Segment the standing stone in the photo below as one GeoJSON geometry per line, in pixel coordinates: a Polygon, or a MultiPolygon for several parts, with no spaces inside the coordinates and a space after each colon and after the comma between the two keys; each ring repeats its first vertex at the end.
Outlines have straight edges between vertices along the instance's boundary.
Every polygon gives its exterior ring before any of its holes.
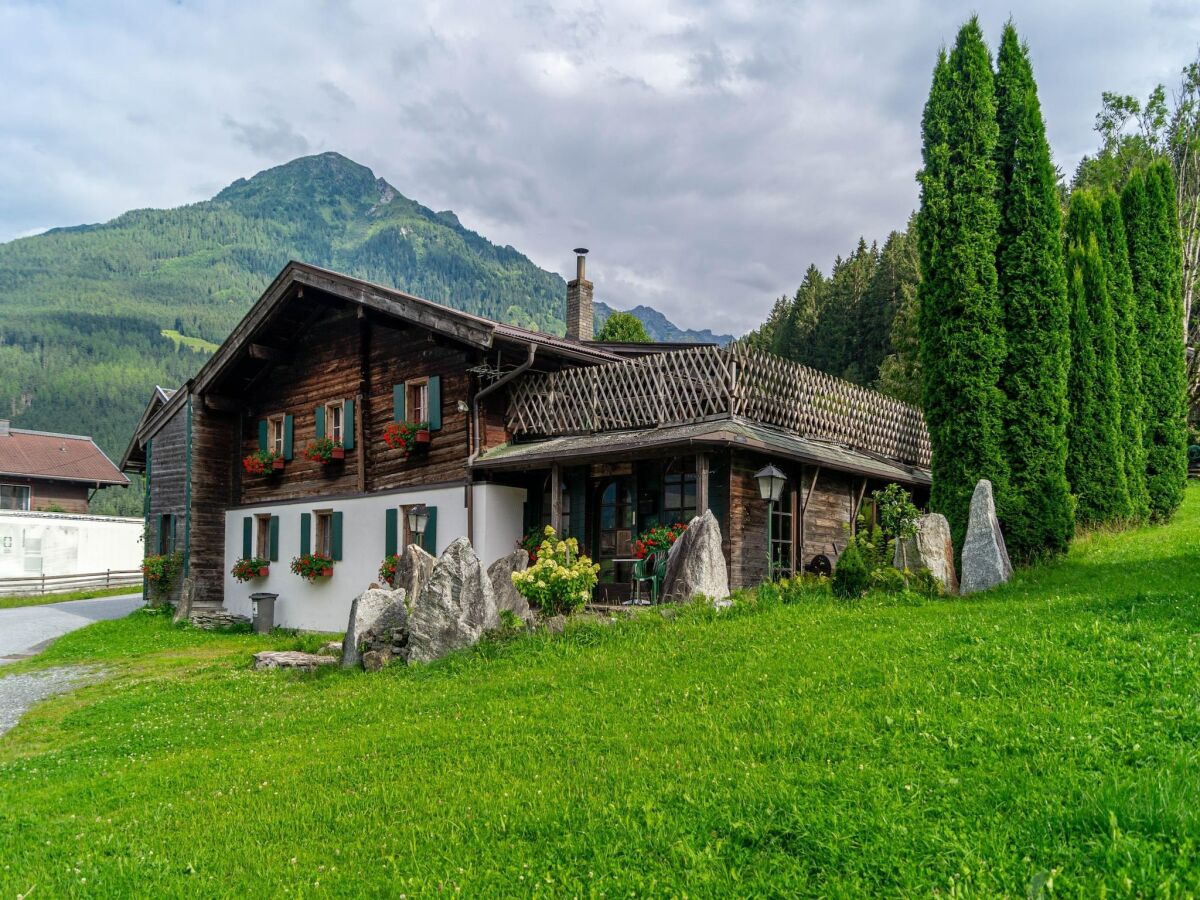
{"type": "Polygon", "coordinates": [[[961,594],[966,595],[986,590],[1006,582],[1011,578],[1012,568],[995,510],[992,485],[987,479],[981,479],[975,488],[970,505],[969,520],[962,555],[962,569],[961,594]]]}
{"type": "Polygon", "coordinates": [[[512,580],[512,573],[523,572],[528,568],[529,560],[527,552],[522,549],[518,549],[496,561],[487,569],[495,598],[498,611],[510,611],[526,622],[532,621],[533,615],[527,600],[517,589],[512,580]]]}
{"type": "Polygon", "coordinates": [[[188,577],[183,580],[179,598],[176,604],[172,622],[177,624],[190,618],[195,594],[195,582],[193,578],[188,577]]]}
{"type": "Polygon", "coordinates": [[[706,510],[703,514],[692,519],[687,529],[670,549],[661,598],[668,601],[686,601],[699,596],[707,597],[717,606],[728,605],[729,589],[728,573],[722,546],[720,527],[711,510],[706,510]]]}
{"type": "Polygon", "coordinates": [[[372,587],[354,599],[351,607],[347,628],[342,646],[342,667],[347,668],[357,667],[362,661],[361,651],[368,632],[385,628],[404,628],[407,624],[407,609],[405,605],[405,592],[401,589],[395,591],[372,587]]]}
{"type": "Polygon", "coordinates": [[[430,576],[413,605],[409,621],[408,661],[413,662],[429,662],[457,649],[474,645],[486,631],[499,627],[499,616],[490,580],[467,538],[461,537],[451,543],[437,561],[430,576]]]}
{"type": "Polygon", "coordinates": [[[428,580],[434,568],[436,558],[415,544],[410,544],[399,554],[394,581],[394,589],[402,589],[406,592],[407,602],[410,611],[425,584],[428,580]]]}
{"type": "Polygon", "coordinates": [[[958,593],[959,585],[954,562],[953,546],[948,522],[942,514],[932,513],[916,518],[916,535],[897,544],[894,557],[894,566],[899,569],[907,568],[914,573],[922,568],[928,569],[942,584],[948,594],[958,593]]]}

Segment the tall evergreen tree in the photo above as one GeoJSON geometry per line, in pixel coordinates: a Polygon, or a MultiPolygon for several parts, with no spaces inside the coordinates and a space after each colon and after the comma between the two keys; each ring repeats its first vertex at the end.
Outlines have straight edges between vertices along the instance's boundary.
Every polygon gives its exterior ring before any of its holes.
{"type": "Polygon", "coordinates": [[[1110,190],[1105,192],[1101,205],[1104,231],[1104,240],[1101,248],[1104,259],[1106,280],[1113,313],[1121,405],[1122,448],[1132,520],[1143,521],[1149,514],[1149,503],[1145,475],[1146,457],[1143,439],[1143,416],[1144,402],[1142,380],[1141,353],[1126,234],[1118,196],[1110,190]]]}
{"type": "Polygon", "coordinates": [[[1069,445],[1067,474],[1077,501],[1078,521],[1095,524],[1125,521],[1132,513],[1126,480],[1121,427],[1120,383],[1117,368],[1113,312],[1107,288],[1105,265],[1100,246],[1104,233],[1101,205],[1092,191],[1078,190],[1072,194],[1067,224],[1068,266],[1071,272],[1071,311],[1070,334],[1072,352],[1069,392],[1070,421],[1068,432],[1069,445]]]}
{"type": "Polygon", "coordinates": [[[1000,179],[1000,224],[996,264],[1007,351],[999,382],[1005,398],[1003,446],[1010,470],[1009,493],[1003,509],[1009,554],[1022,561],[1066,552],[1075,527],[1066,471],[1067,443],[1067,379],[1070,349],[1066,280],[1061,233],[1062,224],[1054,170],[1027,48],[1022,45],[1011,21],[1004,28],[999,51],[995,87],[999,135],[997,161],[1000,179]]]}
{"type": "Polygon", "coordinates": [[[1186,477],[1186,418],[1180,237],[1175,212],[1173,181],[1167,161],[1160,161],[1131,175],[1121,196],[1141,345],[1144,406],[1143,435],[1146,451],[1146,481],[1151,517],[1157,521],[1169,520],[1182,501],[1186,477]]]}
{"type": "Polygon", "coordinates": [[[1004,356],[1004,336],[997,288],[996,261],[998,223],[996,149],[998,135],[991,60],[976,17],[961,27],[952,53],[940,53],[923,119],[923,168],[918,177],[921,187],[919,234],[922,280],[919,290],[924,409],[933,448],[931,506],[947,515],[956,547],[962,548],[972,491],[979,478],[988,478],[995,484],[1003,517],[1007,501],[1007,472],[1001,445],[1003,434],[1003,398],[997,385],[1004,356]]]}

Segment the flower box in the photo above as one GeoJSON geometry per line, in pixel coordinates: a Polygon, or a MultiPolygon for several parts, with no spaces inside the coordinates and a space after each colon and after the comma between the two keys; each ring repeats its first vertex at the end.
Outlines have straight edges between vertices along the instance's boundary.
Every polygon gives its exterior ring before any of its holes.
{"type": "Polygon", "coordinates": [[[259,451],[248,454],[242,462],[246,474],[262,476],[283,469],[285,464],[284,459],[271,451],[259,451]]]}
{"type": "Polygon", "coordinates": [[[310,583],[319,578],[327,578],[332,577],[334,562],[330,557],[320,554],[309,553],[294,558],[291,562],[291,571],[310,583]]]}
{"type": "Polygon", "coordinates": [[[343,444],[326,437],[321,437],[309,443],[305,450],[304,455],[306,459],[316,462],[323,466],[333,461],[342,461],[346,458],[343,444]]]}
{"type": "Polygon", "coordinates": [[[331,459],[340,461],[345,459],[345,451],[344,447],[337,447],[335,446],[332,451],[331,459]]]}
{"type": "Polygon", "coordinates": [[[389,447],[400,452],[405,459],[415,450],[424,450],[428,448],[430,439],[428,422],[393,422],[386,427],[383,434],[383,438],[389,447]]]}
{"type": "Polygon", "coordinates": [[[427,450],[431,441],[431,437],[429,429],[419,429],[415,432],[414,439],[415,448],[419,450],[427,450]]]}
{"type": "Polygon", "coordinates": [[[272,463],[272,471],[282,471],[285,467],[285,460],[281,457],[276,457],[272,463]]]}
{"type": "Polygon", "coordinates": [[[322,570],[322,577],[328,578],[332,577],[333,571],[332,567],[327,567],[322,570]]]}
{"type": "Polygon", "coordinates": [[[269,561],[265,559],[256,557],[244,557],[238,559],[232,568],[231,573],[236,580],[243,583],[254,579],[267,577],[269,573],[269,561]]]}

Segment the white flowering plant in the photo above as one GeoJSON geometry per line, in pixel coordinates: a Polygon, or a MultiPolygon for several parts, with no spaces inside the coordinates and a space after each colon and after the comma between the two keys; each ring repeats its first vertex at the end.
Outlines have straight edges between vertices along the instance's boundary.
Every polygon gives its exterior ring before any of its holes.
{"type": "Polygon", "coordinates": [[[569,614],[582,608],[590,598],[596,584],[600,567],[585,555],[580,554],[577,540],[573,538],[560,539],[553,526],[547,526],[533,562],[526,570],[512,573],[513,584],[522,595],[545,614],[569,614]]]}

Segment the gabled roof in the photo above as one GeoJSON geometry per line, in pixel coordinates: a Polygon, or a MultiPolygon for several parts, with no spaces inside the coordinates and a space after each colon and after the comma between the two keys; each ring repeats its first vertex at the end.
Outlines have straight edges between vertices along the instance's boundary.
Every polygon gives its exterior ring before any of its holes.
{"type": "Polygon", "coordinates": [[[144,468],[144,442],[174,415],[188,393],[203,394],[235,363],[277,312],[300,291],[310,288],[407,323],[414,324],[471,347],[487,349],[503,345],[537,346],[540,360],[549,357],[587,365],[621,360],[621,356],[601,346],[554,336],[498,322],[452,308],[394,289],[312,265],[292,260],[284,267],[223,343],[179,392],[156,387],[123,458],[122,467],[137,471],[144,468]]]}
{"type": "Polygon", "coordinates": [[[0,476],[22,477],[61,481],[79,482],[91,485],[126,485],[129,481],[89,436],[51,433],[12,428],[5,434],[0,434],[0,476]]]}

